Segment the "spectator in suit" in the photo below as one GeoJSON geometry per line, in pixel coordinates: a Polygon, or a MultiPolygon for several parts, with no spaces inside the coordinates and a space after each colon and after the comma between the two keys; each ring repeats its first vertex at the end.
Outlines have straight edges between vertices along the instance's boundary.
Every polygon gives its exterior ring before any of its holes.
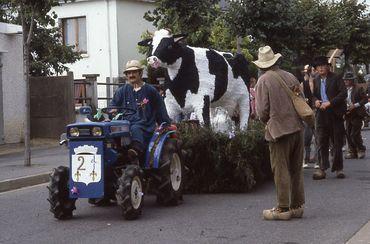
{"type": "Polygon", "coordinates": [[[344,157],[348,159],[353,158],[359,158],[361,159],[365,157],[366,148],[363,143],[361,135],[361,131],[362,121],[366,115],[365,105],[368,99],[366,93],[362,87],[358,87],[355,81],[355,75],[351,72],[349,72],[344,75],[343,79],[347,90],[347,100],[346,98],[347,106],[347,111],[345,116],[346,126],[346,133],[348,145],[348,152],[344,157]]]}
{"type": "Polygon", "coordinates": [[[326,170],[330,168],[329,157],[329,142],[333,141],[333,159],[331,171],[336,173],[336,178],[344,178],[345,176],[343,169],[343,155],[342,148],[344,144],[344,139],[343,135],[345,134],[344,123],[344,115],[346,111],[346,104],[345,100],[347,95],[344,83],[340,77],[330,71],[330,65],[328,62],[327,57],[320,56],[314,59],[314,68],[318,71],[318,76],[314,79],[313,102],[316,109],[316,133],[317,139],[320,168],[315,171],[313,175],[313,180],[320,180],[326,178],[326,170]]]}

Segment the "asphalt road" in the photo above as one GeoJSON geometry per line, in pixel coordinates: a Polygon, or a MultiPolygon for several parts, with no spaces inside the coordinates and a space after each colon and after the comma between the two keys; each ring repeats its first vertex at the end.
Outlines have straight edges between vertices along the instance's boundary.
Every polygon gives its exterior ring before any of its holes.
{"type": "MultiPolygon", "coordinates": [[[[59,221],[54,219],[48,209],[46,184],[0,194],[0,243],[287,243],[344,243],[349,239],[365,224],[370,220],[370,150],[364,160],[345,160],[345,167],[346,179],[336,179],[334,174],[329,173],[327,179],[320,181],[311,180],[313,169],[305,170],[306,207],[304,218],[285,222],[277,221],[263,221],[261,214],[263,209],[270,208],[275,204],[275,194],[273,184],[269,182],[250,193],[240,194],[186,195],[182,205],[175,207],[161,207],[156,204],[153,196],[146,196],[143,214],[139,220],[131,221],[124,221],[120,215],[120,210],[117,206],[103,207],[90,206],[86,200],[78,200],[74,219],[66,221],[59,221]]],[[[369,149],[370,131],[365,131],[364,136],[368,138],[366,143],[369,149]]]]}

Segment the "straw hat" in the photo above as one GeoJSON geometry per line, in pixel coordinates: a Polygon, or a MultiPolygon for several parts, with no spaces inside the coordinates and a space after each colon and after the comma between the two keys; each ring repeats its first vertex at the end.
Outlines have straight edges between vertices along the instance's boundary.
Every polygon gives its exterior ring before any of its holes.
{"type": "Polygon", "coordinates": [[[143,68],[141,64],[138,60],[131,60],[126,63],[126,70],[125,68],[124,73],[128,72],[129,71],[143,70],[143,68]]]}
{"type": "Polygon", "coordinates": [[[279,53],[274,54],[274,53],[270,46],[265,46],[258,49],[258,60],[252,62],[258,67],[261,68],[268,68],[274,65],[277,61],[282,55],[279,53]]]}

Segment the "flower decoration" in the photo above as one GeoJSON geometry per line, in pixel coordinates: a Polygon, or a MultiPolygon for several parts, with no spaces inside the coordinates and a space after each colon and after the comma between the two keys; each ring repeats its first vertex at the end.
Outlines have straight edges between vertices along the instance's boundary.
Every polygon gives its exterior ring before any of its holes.
{"type": "Polygon", "coordinates": [[[74,194],[78,194],[79,192],[76,186],[73,186],[71,190],[71,193],[74,194]]]}
{"type": "Polygon", "coordinates": [[[145,105],[149,103],[149,99],[145,98],[139,103],[139,105],[143,110],[145,107],[145,105]]]}

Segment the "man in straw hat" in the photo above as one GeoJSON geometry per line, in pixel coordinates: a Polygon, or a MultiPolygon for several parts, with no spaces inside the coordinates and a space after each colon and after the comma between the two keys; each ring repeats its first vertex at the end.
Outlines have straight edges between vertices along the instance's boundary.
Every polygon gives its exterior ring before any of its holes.
{"type": "Polygon", "coordinates": [[[346,133],[348,145],[348,153],[344,157],[348,159],[353,158],[360,158],[360,159],[365,157],[366,147],[364,146],[361,134],[362,121],[366,114],[366,110],[364,105],[367,103],[368,99],[366,94],[363,88],[358,86],[355,81],[356,78],[352,72],[346,72],[343,78],[345,85],[347,89],[347,100],[346,98],[347,106],[347,111],[345,116],[346,124],[346,133]]]}
{"type": "Polygon", "coordinates": [[[344,144],[344,137],[345,133],[343,116],[344,116],[346,109],[345,99],[346,97],[346,91],[343,80],[337,75],[330,71],[330,65],[326,56],[320,56],[315,58],[313,64],[319,75],[314,80],[314,87],[312,100],[316,109],[316,126],[317,146],[319,158],[320,168],[315,171],[313,175],[314,180],[326,179],[326,175],[325,171],[330,168],[329,157],[329,143],[332,143],[333,157],[333,161],[331,170],[336,173],[336,178],[344,178],[345,176],[343,172],[343,155],[342,148],[344,144]]]}
{"type": "Polygon", "coordinates": [[[288,220],[293,217],[300,218],[303,214],[303,205],[305,202],[303,182],[302,159],[303,161],[303,124],[294,107],[290,97],[280,82],[284,82],[292,91],[299,91],[299,83],[294,75],[279,68],[277,62],[281,56],[280,52],[275,55],[270,46],[260,47],[258,53],[258,60],[253,62],[263,73],[259,78],[256,87],[256,107],[257,115],[262,122],[266,124],[265,138],[269,143],[271,166],[274,176],[274,180],[277,193],[277,207],[263,211],[263,217],[267,220],[288,220]]]}
{"type": "MultiPolygon", "coordinates": [[[[170,124],[170,120],[162,98],[154,87],[146,83],[142,80],[143,68],[140,62],[136,60],[131,60],[127,62],[124,72],[128,82],[119,88],[115,93],[110,105],[132,109],[137,112],[134,114],[125,116],[123,113],[123,118],[130,121],[130,130],[132,138],[131,149],[129,149],[128,154],[129,158],[133,161],[142,162],[144,155],[145,149],[155,129],[157,124],[165,123],[170,124]]],[[[110,112],[120,112],[115,109],[110,112]]]]}

